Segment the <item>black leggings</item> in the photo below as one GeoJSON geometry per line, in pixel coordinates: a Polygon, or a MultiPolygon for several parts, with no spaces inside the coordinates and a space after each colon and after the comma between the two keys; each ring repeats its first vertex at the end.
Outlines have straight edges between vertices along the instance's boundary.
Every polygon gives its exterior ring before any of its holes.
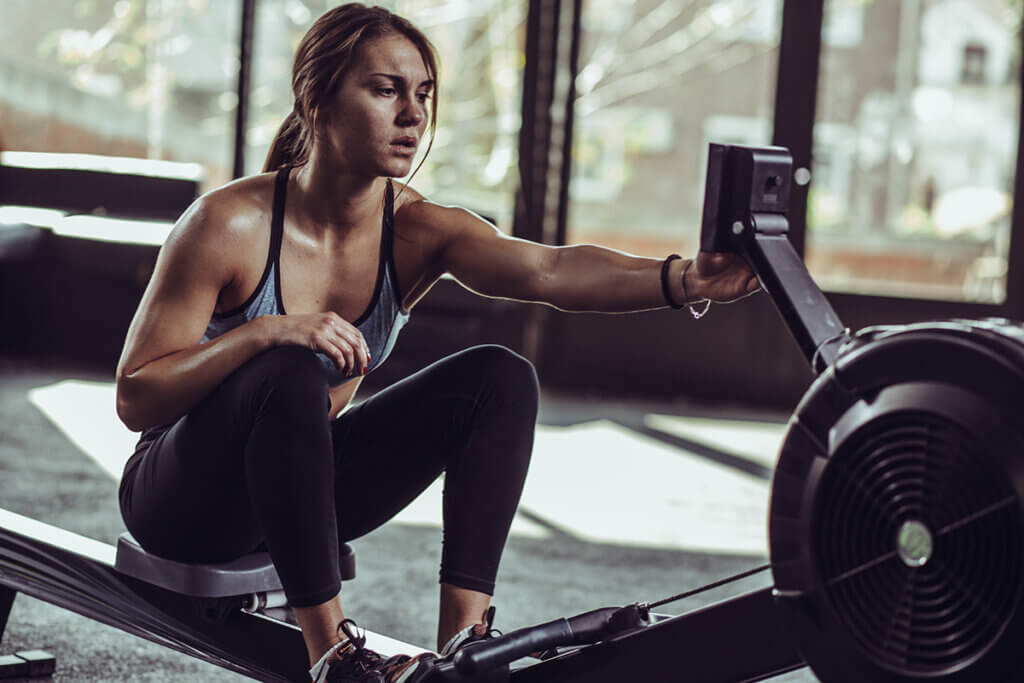
{"type": "Polygon", "coordinates": [[[121,511],[128,529],[146,550],[166,558],[189,562],[219,562],[242,556],[265,543],[292,606],[317,606],[340,592],[338,544],[361,536],[389,520],[445,471],[440,582],[491,594],[504,544],[521,493],[531,453],[538,400],[538,383],[531,363],[501,346],[473,347],[439,361],[352,407],[336,419],[329,418],[326,372],[315,354],[300,347],[279,347],[260,354],[231,374],[189,413],[154,440],[142,444],[126,466],[120,489],[121,511]]]}

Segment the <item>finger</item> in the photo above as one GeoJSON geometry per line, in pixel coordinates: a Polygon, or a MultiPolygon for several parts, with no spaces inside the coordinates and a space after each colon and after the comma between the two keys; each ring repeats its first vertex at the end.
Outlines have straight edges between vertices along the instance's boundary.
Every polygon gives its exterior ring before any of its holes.
{"type": "Polygon", "coordinates": [[[351,375],[357,366],[356,358],[359,354],[354,351],[353,344],[358,349],[358,340],[351,326],[338,315],[331,313],[328,318],[328,328],[331,339],[331,343],[341,358],[339,369],[351,375]]]}
{"type": "Polygon", "coordinates": [[[315,350],[325,354],[332,360],[339,371],[346,372],[347,363],[341,345],[337,343],[334,335],[326,334],[324,336],[315,338],[315,350]]]}
{"type": "Polygon", "coordinates": [[[332,358],[339,371],[344,372],[351,368],[350,363],[345,354],[345,346],[339,333],[339,324],[343,321],[335,314],[328,312],[323,319],[324,322],[322,340],[321,338],[322,351],[332,358]]]}
{"type": "Polygon", "coordinates": [[[341,354],[341,350],[334,344],[333,337],[327,330],[318,330],[309,335],[309,340],[307,343],[308,348],[317,353],[323,353],[329,357],[336,367],[341,368],[345,362],[345,358],[341,354]]]}
{"type": "Polygon", "coordinates": [[[362,366],[361,374],[365,374],[368,372],[371,361],[371,356],[369,348],[365,338],[357,328],[356,329],[360,343],[362,366]]]}
{"type": "Polygon", "coordinates": [[[355,374],[358,364],[358,354],[355,349],[351,344],[340,344],[341,350],[346,362],[346,374],[351,375],[355,374]]]}
{"type": "Polygon", "coordinates": [[[345,327],[344,332],[340,335],[344,344],[351,355],[351,374],[356,374],[361,375],[365,374],[368,366],[368,350],[364,339],[358,329],[349,325],[345,327]]]}

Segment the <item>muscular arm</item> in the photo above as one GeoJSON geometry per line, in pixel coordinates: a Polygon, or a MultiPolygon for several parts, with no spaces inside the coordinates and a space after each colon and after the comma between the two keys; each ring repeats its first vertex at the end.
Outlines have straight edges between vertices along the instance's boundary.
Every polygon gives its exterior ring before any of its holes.
{"type": "MultiPolygon", "coordinates": [[[[662,259],[641,257],[594,245],[549,246],[509,237],[473,214],[462,209],[440,206],[421,201],[409,207],[408,214],[418,229],[434,235],[439,245],[435,268],[439,273],[448,272],[470,289],[487,296],[545,303],[565,311],[625,312],[666,307],[661,284],[662,259]]],[[[757,280],[742,261],[728,255],[702,255],[687,273],[687,292],[691,301],[707,298],[717,301],[728,301],[757,290],[757,280]]],[[[670,264],[668,280],[673,300],[679,302],[684,300],[681,274],[687,261],[678,258],[670,264]]]]}
{"type": "MultiPolygon", "coordinates": [[[[445,256],[448,271],[471,289],[485,295],[544,303],[563,311],[626,312],[665,307],[660,277],[662,263],[660,259],[643,258],[595,245],[578,245],[553,247],[500,236],[499,241],[463,239],[454,241],[445,256]]],[[[674,297],[682,301],[680,276],[682,263],[672,262],[670,276],[674,297]]]]}
{"type": "Polygon", "coordinates": [[[264,325],[251,323],[241,326],[207,344],[199,344],[221,291],[233,278],[231,226],[220,223],[217,211],[208,206],[209,200],[204,198],[186,212],[160,252],[154,273],[131,324],[117,369],[117,413],[129,428],[136,430],[173,421],[182,416],[233,370],[270,344],[264,325]]]}
{"type": "MultiPolygon", "coordinates": [[[[248,201],[243,192],[223,198],[214,193],[199,200],[181,219],[159,255],[155,271],[129,329],[117,372],[117,412],[127,427],[136,430],[173,421],[184,415],[232,372],[264,349],[281,345],[299,345],[329,355],[340,370],[359,376],[370,361],[366,344],[358,329],[332,311],[263,317],[247,322],[207,343],[199,344],[222,291],[236,280],[245,262],[265,263],[268,236],[265,230],[270,221],[263,208],[248,201]]],[[[340,389],[332,394],[332,400],[339,405],[347,395],[340,389]]]]}

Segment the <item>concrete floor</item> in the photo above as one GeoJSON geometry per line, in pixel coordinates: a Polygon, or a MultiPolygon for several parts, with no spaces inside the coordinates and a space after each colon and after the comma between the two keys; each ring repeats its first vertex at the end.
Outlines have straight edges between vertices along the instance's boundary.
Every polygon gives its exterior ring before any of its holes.
{"type": "MultiPolygon", "coordinates": [[[[544,394],[530,477],[503,561],[495,599],[499,627],[505,631],[602,606],[654,600],[700,586],[767,562],[766,511],[773,461],[787,415],[674,403],[644,403],[544,394]]],[[[0,358],[0,507],[112,544],[122,529],[116,502],[117,477],[135,439],[114,418],[111,376],[94,370],[46,361],[0,358]]],[[[440,543],[440,486],[435,485],[390,524],[355,542],[359,577],[344,588],[345,611],[367,628],[428,648],[436,629],[436,580],[440,543]]],[[[56,681],[230,681],[241,677],[30,598],[18,596],[0,647],[0,653],[42,648],[57,655],[56,681]]],[[[661,608],[674,615],[769,583],[770,577],[763,574],[661,608]]],[[[772,679],[794,683],[818,680],[806,669],[772,679]]]]}

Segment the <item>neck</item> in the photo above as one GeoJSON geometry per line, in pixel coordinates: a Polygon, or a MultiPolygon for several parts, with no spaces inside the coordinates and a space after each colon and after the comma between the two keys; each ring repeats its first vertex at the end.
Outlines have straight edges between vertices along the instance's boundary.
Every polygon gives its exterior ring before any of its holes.
{"type": "Polygon", "coordinates": [[[296,184],[298,199],[294,205],[301,207],[301,213],[308,218],[311,225],[322,229],[348,232],[360,225],[367,225],[367,218],[379,216],[383,202],[385,178],[355,174],[333,161],[317,154],[315,147],[309,161],[294,172],[293,178],[296,184]]]}

